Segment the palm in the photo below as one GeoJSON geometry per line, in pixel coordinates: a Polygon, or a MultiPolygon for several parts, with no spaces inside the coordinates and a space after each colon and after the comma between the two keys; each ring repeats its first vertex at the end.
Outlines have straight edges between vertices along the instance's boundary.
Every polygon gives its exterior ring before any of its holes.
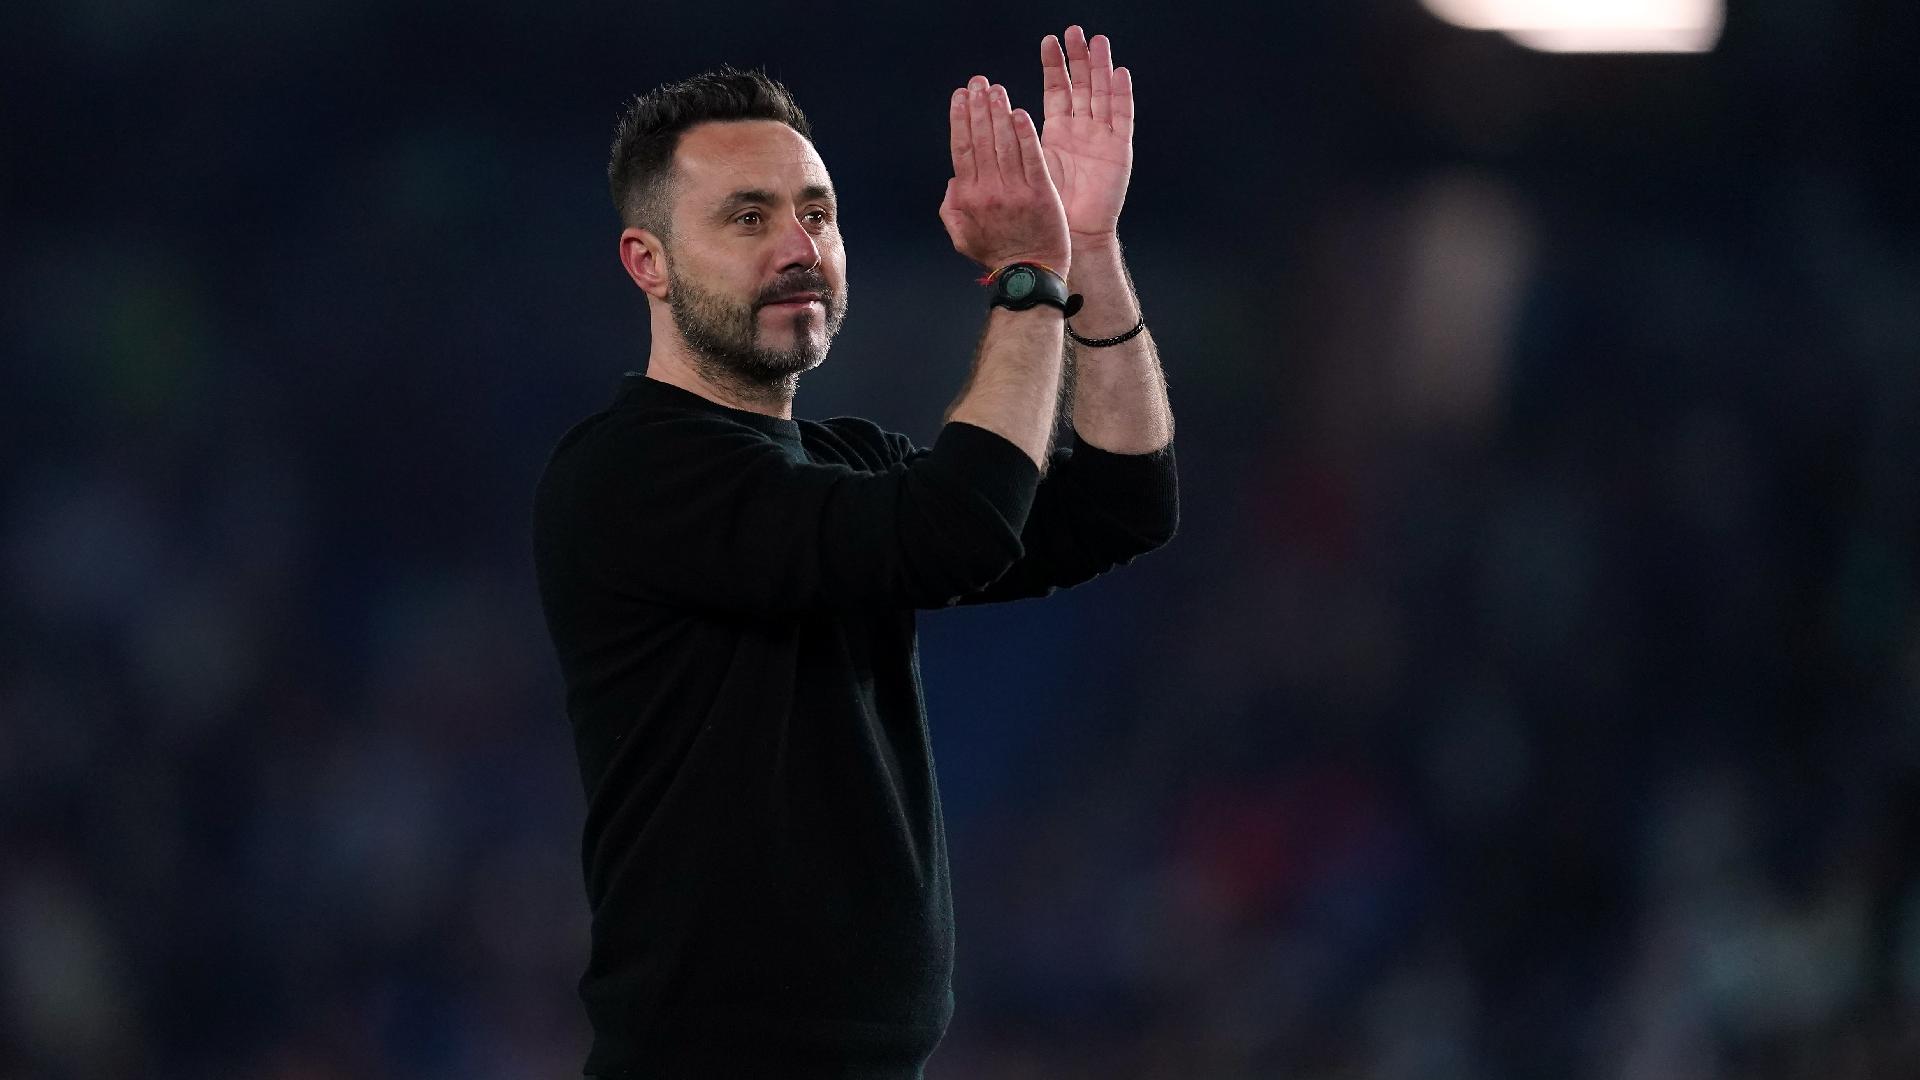
{"type": "Polygon", "coordinates": [[[1048,169],[1061,198],[1072,234],[1085,237],[1102,237],[1114,234],[1130,180],[1134,107],[1130,71],[1113,68],[1109,40],[1099,34],[1089,44],[1082,29],[1070,26],[1062,41],[1050,35],[1042,44],[1045,122],[1041,136],[1048,169]]]}

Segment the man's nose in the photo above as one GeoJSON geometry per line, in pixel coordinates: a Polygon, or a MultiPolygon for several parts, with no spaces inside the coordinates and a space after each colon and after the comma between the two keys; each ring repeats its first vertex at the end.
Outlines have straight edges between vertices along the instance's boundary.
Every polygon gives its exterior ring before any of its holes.
{"type": "Polygon", "coordinates": [[[815,238],[798,218],[788,217],[785,221],[779,241],[778,253],[780,269],[784,271],[794,268],[809,269],[817,265],[820,260],[820,254],[815,238]]]}

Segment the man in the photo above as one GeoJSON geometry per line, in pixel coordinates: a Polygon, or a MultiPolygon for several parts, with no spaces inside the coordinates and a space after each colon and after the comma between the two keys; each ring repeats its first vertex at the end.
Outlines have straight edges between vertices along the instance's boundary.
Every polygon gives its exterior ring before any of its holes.
{"type": "Polygon", "coordinates": [[[858,418],[792,419],[798,375],[820,364],[847,308],[846,266],[832,182],[786,89],[762,75],[723,69],[636,98],[621,121],[610,168],[624,269],[649,300],[653,338],[646,374],[628,373],[610,408],[572,427],[555,449],[535,496],[535,558],[546,618],[560,659],[588,804],[582,856],[592,916],[591,958],[579,988],[595,1033],[585,1072],[598,1077],[917,1077],[952,1017],[953,932],[946,847],[918,669],[914,610],[1048,595],[1166,543],[1178,521],[1171,417],[1157,360],[1122,263],[1116,228],[1131,166],[1132,84],[1105,41],[1074,28],[1042,42],[1046,131],[980,76],[954,94],[949,118],[954,175],[939,212],[957,249],[998,275],[973,372],[931,449],[858,418]],[[1071,447],[1052,449],[1070,310],[1080,345],[1071,447]]]}

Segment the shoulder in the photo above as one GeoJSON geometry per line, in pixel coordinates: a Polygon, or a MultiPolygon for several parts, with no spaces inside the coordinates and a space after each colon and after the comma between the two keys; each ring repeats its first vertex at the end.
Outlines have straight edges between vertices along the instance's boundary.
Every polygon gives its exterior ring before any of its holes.
{"type": "Polygon", "coordinates": [[[683,478],[707,478],[736,471],[758,458],[787,458],[777,442],[765,432],[721,416],[667,408],[625,407],[594,414],[570,428],[554,449],[545,470],[548,476],[569,475],[589,484],[607,480],[626,487],[636,483],[671,484],[683,478]]]}
{"type": "Polygon", "coordinates": [[[593,425],[576,443],[583,449],[614,453],[636,449],[663,450],[715,440],[747,440],[770,443],[775,440],[755,427],[718,414],[660,406],[628,406],[597,414],[582,423],[593,425]]]}
{"type": "Polygon", "coordinates": [[[803,442],[812,457],[875,471],[907,462],[919,452],[908,436],[886,430],[871,420],[850,416],[838,416],[819,421],[799,420],[803,442]]]}

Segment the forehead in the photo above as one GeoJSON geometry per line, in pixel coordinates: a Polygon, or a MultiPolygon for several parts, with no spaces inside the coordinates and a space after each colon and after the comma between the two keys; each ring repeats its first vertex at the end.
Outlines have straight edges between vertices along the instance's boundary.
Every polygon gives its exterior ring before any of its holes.
{"type": "Polygon", "coordinates": [[[700,205],[738,189],[757,188],[779,193],[791,193],[811,184],[830,186],[827,170],[811,143],[788,125],[771,119],[701,123],[685,131],[674,152],[675,183],[683,200],[700,205]]]}

